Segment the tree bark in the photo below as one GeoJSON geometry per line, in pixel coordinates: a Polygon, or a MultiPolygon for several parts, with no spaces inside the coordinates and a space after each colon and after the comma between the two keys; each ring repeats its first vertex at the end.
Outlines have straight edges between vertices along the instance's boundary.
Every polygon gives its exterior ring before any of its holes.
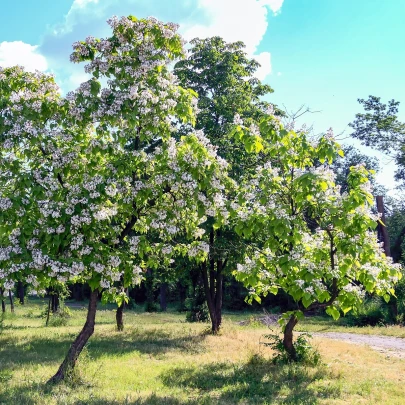
{"type": "Polygon", "coordinates": [[[11,290],[9,290],[9,298],[10,302],[11,312],[14,313],[14,304],[11,290]]]}
{"type": "Polygon", "coordinates": [[[72,344],[64,360],[57,372],[48,382],[52,384],[58,383],[66,378],[73,370],[76,364],[78,358],[84,347],[94,332],[98,297],[98,292],[99,291],[95,290],[91,292],[86,322],[83,328],[75,340],[72,344]]]}
{"type": "Polygon", "coordinates": [[[298,319],[293,314],[286,325],[284,331],[283,345],[291,360],[296,361],[297,361],[297,356],[295,348],[293,342],[293,330],[297,323],[298,323],[298,319]]]}
{"type": "Polygon", "coordinates": [[[123,331],[124,329],[123,312],[124,314],[124,302],[120,305],[118,305],[116,313],[116,320],[117,330],[119,331],[123,331]]]}
{"type": "Polygon", "coordinates": [[[162,282],[160,286],[160,309],[162,312],[166,312],[167,310],[167,288],[168,286],[166,282],[162,282]]]}
{"type": "Polygon", "coordinates": [[[24,305],[25,301],[25,289],[23,283],[20,281],[18,281],[17,286],[17,290],[18,298],[20,302],[20,303],[24,305]]]}

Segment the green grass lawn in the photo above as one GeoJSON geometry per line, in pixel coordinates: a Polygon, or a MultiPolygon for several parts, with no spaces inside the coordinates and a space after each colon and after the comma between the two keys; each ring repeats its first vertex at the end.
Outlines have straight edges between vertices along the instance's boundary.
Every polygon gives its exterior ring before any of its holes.
{"type": "MultiPolygon", "coordinates": [[[[49,387],[45,383],[55,372],[83,323],[87,311],[74,307],[67,326],[45,327],[45,320],[39,317],[44,305],[42,301],[33,301],[23,307],[18,305],[15,315],[7,314],[0,329],[0,404],[170,404],[174,405],[199,404],[403,404],[405,396],[405,360],[386,357],[367,348],[336,341],[313,339],[322,355],[323,364],[313,367],[292,365],[276,366],[271,363],[272,351],[261,344],[268,329],[254,322],[248,326],[239,326],[236,321],[249,318],[252,314],[225,314],[222,332],[217,337],[207,334],[208,324],[186,324],[184,315],[174,312],[150,314],[139,311],[127,311],[125,317],[126,329],[120,333],[115,331],[115,313],[112,307],[99,307],[96,331],[82,355],[75,375],[66,383],[49,387]]],[[[322,318],[309,318],[297,329],[317,331],[357,331],[322,318]]],[[[400,328],[360,328],[360,332],[403,336],[400,328]]]]}

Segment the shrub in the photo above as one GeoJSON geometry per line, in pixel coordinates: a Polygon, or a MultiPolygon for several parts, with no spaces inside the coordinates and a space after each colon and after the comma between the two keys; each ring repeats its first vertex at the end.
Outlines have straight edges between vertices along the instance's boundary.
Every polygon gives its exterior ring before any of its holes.
{"type": "MultiPolygon", "coordinates": [[[[46,326],[57,327],[62,326],[66,326],[68,322],[68,320],[72,315],[71,311],[68,307],[64,305],[63,301],[61,301],[58,309],[55,313],[51,314],[49,318],[48,325],[46,326]]],[[[42,317],[46,319],[48,315],[48,307],[47,305],[41,314],[41,318],[42,317]]]]}
{"type": "MultiPolygon", "coordinates": [[[[296,362],[311,366],[315,366],[321,363],[321,356],[318,350],[317,350],[311,345],[309,340],[312,336],[306,332],[299,335],[294,343],[297,357],[296,362]]],[[[291,358],[284,346],[282,338],[277,334],[268,334],[263,336],[269,341],[261,343],[271,348],[275,352],[272,361],[276,364],[285,364],[293,362],[291,358]]]]}
{"type": "Polygon", "coordinates": [[[355,309],[351,312],[345,317],[345,323],[350,326],[372,326],[388,324],[392,323],[395,321],[388,305],[379,297],[372,297],[365,300],[359,307],[355,309]]]}

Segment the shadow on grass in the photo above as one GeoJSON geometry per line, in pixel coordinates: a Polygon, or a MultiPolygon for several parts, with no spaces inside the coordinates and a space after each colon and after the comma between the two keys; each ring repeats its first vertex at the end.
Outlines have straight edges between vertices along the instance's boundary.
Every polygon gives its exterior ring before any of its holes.
{"type": "Polygon", "coordinates": [[[98,336],[93,339],[89,349],[90,355],[98,356],[106,353],[110,353],[112,349],[115,354],[124,354],[129,352],[136,351],[144,354],[157,355],[175,351],[179,351],[190,354],[199,353],[204,350],[203,342],[206,336],[205,334],[174,335],[158,328],[148,330],[136,329],[128,333],[122,334],[118,333],[113,336],[105,336],[107,337],[98,336]],[[115,348],[110,348],[112,343],[115,348]]]}
{"type": "Polygon", "coordinates": [[[162,382],[170,389],[175,388],[189,397],[177,398],[175,394],[155,393],[146,397],[135,398],[133,392],[128,392],[127,400],[114,400],[110,398],[104,398],[94,390],[89,390],[87,385],[70,386],[63,384],[56,386],[50,386],[43,384],[28,384],[16,387],[7,386],[7,383],[0,387],[0,404],[14,403],[22,405],[47,403],[47,399],[62,403],[78,405],[193,405],[218,404],[229,405],[234,404],[257,405],[261,404],[298,405],[316,405],[321,399],[326,400],[340,397],[340,385],[330,381],[333,377],[324,366],[313,368],[297,365],[287,365],[277,366],[259,357],[253,357],[250,361],[240,364],[225,362],[208,364],[195,367],[173,368],[160,376],[162,382]]]}
{"type": "Polygon", "coordinates": [[[94,396],[94,393],[90,395],[85,393],[76,393],[74,387],[67,387],[62,385],[55,389],[51,389],[44,385],[36,385],[35,387],[31,386],[17,387],[0,392],[0,404],[39,405],[44,403],[47,399],[57,401],[56,403],[76,405],[167,405],[197,405],[212,404],[213,402],[201,399],[191,400],[186,399],[182,400],[169,396],[159,395],[154,394],[140,399],[134,399],[128,396],[128,399],[120,400],[110,400],[106,398],[94,396]]]}
{"type": "Polygon", "coordinates": [[[204,398],[208,400],[207,395],[211,392],[213,401],[205,403],[231,404],[241,403],[246,404],[317,404],[319,399],[336,398],[340,396],[340,386],[323,383],[323,379],[330,377],[329,373],[325,367],[310,368],[300,365],[285,365],[277,366],[259,357],[254,357],[248,362],[241,365],[228,362],[209,364],[194,368],[190,367],[173,369],[162,375],[162,381],[167,386],[185,387],[195,389],[202,395],[201,404],[204,398]],[[212,396],[213,389],[215,392],[212,396]]]}
{"type": "Polygon", "coordinates": [[[134,399],[129,399],[121,401],[109,401],[102,398],[82,401],[78,401],[74,402],[74,405],[198,405],[213,404],[213,402],[208,402],[201,398],[193,400],[193,399],[187,400],[189,399],[182,400],[169,396],[162,396],[154,394],[146,397],[133,400],[134,399]]]}
{"type": "MultiPolygon", "coordinates": [[[[96,335],[90,338],[87,348],[91,358],[96,359],[104,356],[115,355],[123,355],[133,352],[154,356],[164,354],[168,352],[177,351],[190,354],[201,352],[205,348],[202,344],[206,336],[202,334],[198,334],[182,336],[175,336],[163,330],[156,329],[148,330],[137,329],[127,333],[111,333],[111,335],[105,336],[96,335]]],[[[62,336],[51,335],[49,337],[32,337],[32,339],[21,342],[14,340],[8,336],[0,336],[0,370],[4,370],[8,368],[14,368],[26,364],[41,364],[53,362],[61,362],[66,354],[71,344],[76,337],[77,333],[70,333],[62,336]]]]}

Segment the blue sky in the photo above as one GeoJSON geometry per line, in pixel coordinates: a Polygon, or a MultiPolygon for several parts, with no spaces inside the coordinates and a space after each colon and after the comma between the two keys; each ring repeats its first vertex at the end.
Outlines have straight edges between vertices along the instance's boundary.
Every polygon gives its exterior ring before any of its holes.
{"type": "MultiPolygon", "coordinates": [[[[405,54],[403,46],[405,35],[405,0],[171,0],[0,0],[0,66],[23,64],[28,68],[52,71],[64,91],[74,88],[86,78],[81,67],[68,63],[72,42],[83,39],[88,35],[99,36],[107,35],[109,29],[104,21],[112,15],[135,15],[141,17],[152,15],[160,19],[179,23],[184,37],[222,35],[227,41],[242,40],[247,44],[247,51],[261,62],[263,66],[258,75],[272,86],[275,91],[270,100],[293,111],[304,105],[320,113],[306,115],[303,120],[314,127],[316,134],[332,127],[336,135],[344,131],[342,138],[351,134],[347,124],[353,120],[355,113],[360,111],[356,98],[366,98],[370,93],[386,100],[393,98],[404,102],[405,88],[405,54]]],[[[379,182],[391,188],[395,185],[393,177],[394,167],[387,158],[382,158],[384,170],[378,177],[379,182]]],[[[400,116],[405,121],[405,106],[400,116]]]]}

